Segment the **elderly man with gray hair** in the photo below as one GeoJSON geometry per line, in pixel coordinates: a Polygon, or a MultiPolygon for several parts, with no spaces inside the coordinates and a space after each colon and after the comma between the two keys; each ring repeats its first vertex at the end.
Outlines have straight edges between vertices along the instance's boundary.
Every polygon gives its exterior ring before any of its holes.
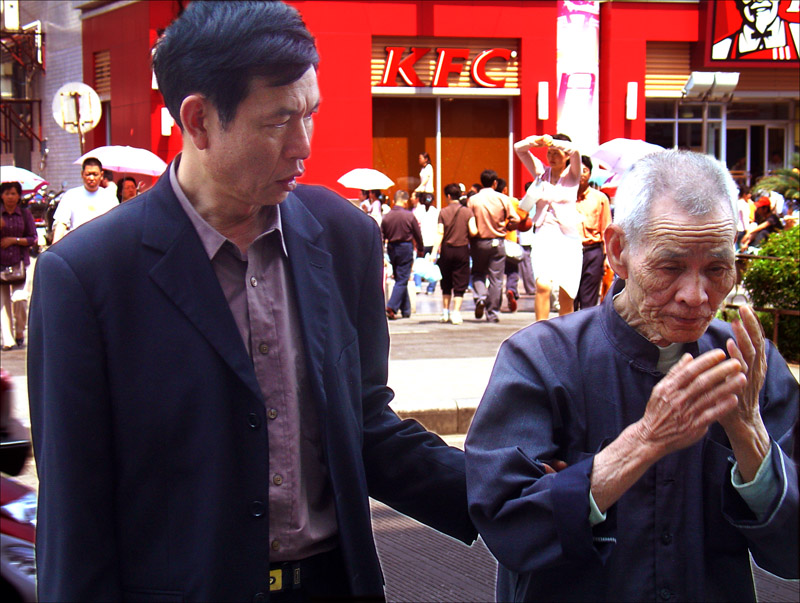
{"type": "Polygon", "coordinates": [[[617,190],[615,222],[605,230],[606,253],[618,279],[603,305],[523,329],[504,343],[466,441],[468,490],[471,518],[499,562],[497,598],[504,601],[563,600],[755,600],[748,551],[760,566],[787,579],[798,577],[798,489],[796,464],[789,456],[798,409],[798,385],[776,348],[765,339],[752,309],[743,306],[738,320],[730,325],[713,318],[734,283],[735,185],[724,166],[709,156],[680,151],[665,151],[645,157],[632,168],[617,190]]]}

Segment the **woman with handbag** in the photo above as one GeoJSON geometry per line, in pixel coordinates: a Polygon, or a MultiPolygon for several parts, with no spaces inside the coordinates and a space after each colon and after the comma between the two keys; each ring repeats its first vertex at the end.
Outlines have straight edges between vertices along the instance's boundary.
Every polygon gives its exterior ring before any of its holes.
{"type": "Polygon", "coordinates": [[[9,350],[16,346],[20,347],[24,345],[24,331],[27,319],[27,298],[25,294],[26,270],[30,262],[29,248],[36,243],[37,234],[33,217],[29,210],[20,206],[20,202],[22,190],[19,182],[3,182],[0,186],[0,196],[2,200],[2,212],[0,218],[0,296],[2,300],[2,312],[0,312],[0,325],[2,329],[2,350],[9,350]]]}

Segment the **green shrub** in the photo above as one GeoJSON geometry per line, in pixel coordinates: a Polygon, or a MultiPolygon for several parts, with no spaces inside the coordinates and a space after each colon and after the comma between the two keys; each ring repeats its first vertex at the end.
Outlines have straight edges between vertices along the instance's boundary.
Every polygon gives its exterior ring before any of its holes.
{"type": "MultiPolygon", "coordinates": [[[[767,259],[756,256],[750,261],[743,280],[743,284],[749,295],[751,302],[754,307],[800,310],[800,231],[800,227],[796,226],[782,232],[772,234],[766,242],[761,246],[759,255],[786,259],[767,259]]],[[[800,361],[800,317],[782,314],[779,319],[778,341],[777,346],[787,360],[800,361]]],[[[768,312],[759,312],[759,317],[768,338],[773,337],[773,314],[768,312]]]]}

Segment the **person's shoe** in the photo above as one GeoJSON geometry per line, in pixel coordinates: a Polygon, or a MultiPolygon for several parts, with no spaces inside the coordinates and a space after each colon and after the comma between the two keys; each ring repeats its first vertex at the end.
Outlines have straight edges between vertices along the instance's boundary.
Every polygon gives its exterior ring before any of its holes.
{"type": "Polygon", "coordinates": [[[463,320],[460,311],[453,311],[450,315],[450,322],[454,325],[458,325],[462,324],[463,320]]]}
{"type": "Polygon", "coordinates": [[[506,290],[506,294],[508,301],[508,307],[510,312],[516,312],[518,305],[516,297],[512,290],[506,290]]]}
{"type": "Polygon", "coordinates": [[[409,318],[411,317],[411,313],[405,314],[406,313],[402,314],[402,318],[409,318]]]}
{"type": "Polygon", "coordinates": [[[440,322],[445,323],[449,322],[450,320],[450,315],[449,310],[445,309],[443,309],[441,319],[440,317],[440,322]]]}
{"type": "Polygon", "coordinates": [[[479,299],[476,303],[474,313],[476,319],[480,319],[484,316],[485,304],[484,300],[479,299]]]}
{"type": "Polygon", "coordinates": [[[394,320],[397,318],[396,313],[392,308],[388,307],[386,307],[386,315],[389,320],[394,320]]]}
{"type": "Polygon", "coordinates": [[[24,346],[24,337],[20,337],[15,339],[16,345],[19,348],[23,348],[24,346]]]}
{"type": "Polygon", "coordinates": [[[496,316],[491,316],[487,315],[487,322],[493,323],[497,323],[499,322],[499,318],[496,316]]]}

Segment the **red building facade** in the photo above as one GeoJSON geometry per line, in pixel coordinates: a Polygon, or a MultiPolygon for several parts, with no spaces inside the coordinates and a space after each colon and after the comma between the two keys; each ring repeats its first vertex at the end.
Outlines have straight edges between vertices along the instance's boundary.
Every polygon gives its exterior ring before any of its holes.
{"type": "MultiPolygon", "coordinates": [[[[324,184],[350,197],[354,191],[341,188],[335,180],[355,166],[382,169],[403,188],[414,188],[418,154],[425,149],[437,168],[437,190],[453,180],[472,184],[483,168],[492,167],[513,184],[512,192],[519,193],[526,175],[510,149],[514,141],[534,133],[556,133],[564,85],[558,74],[559,46],[557,21],[565,9],[586,3],[559,0],[521,1],[460,1],[446,0],[346,1],[293,1],[316,38],[320,54],[319,83],[323,99],[305,181],[324,184]]],[[[797,61],[713,64],[709,59],[711,20],[715,18],[713,2],[631,2],[616,0],[594,5],[599,27],[597,78],[591,89],[596,98],[598,143],[617,137],[640,138],[668,146],[680,146],[711,153],[757,177],[778,154],[784,163],[800,137],[797,130],[798,92],[797,61]],[[738,87],[724,98],[682,98],[680,91],[691,72],[740,72],[738,87]]],[[[164,129],[163,102],[154,85],[148,59],[153,42],[187,2],[88,3],[83,16],[84,80],[102,90],[108,123],[87,135],[87,147],[121,143],[149,148],[168,161],[181,149],[178,127],[164,129]],[[101,74],[97,65],[107,62],[111,69],[101,74]]]]}

